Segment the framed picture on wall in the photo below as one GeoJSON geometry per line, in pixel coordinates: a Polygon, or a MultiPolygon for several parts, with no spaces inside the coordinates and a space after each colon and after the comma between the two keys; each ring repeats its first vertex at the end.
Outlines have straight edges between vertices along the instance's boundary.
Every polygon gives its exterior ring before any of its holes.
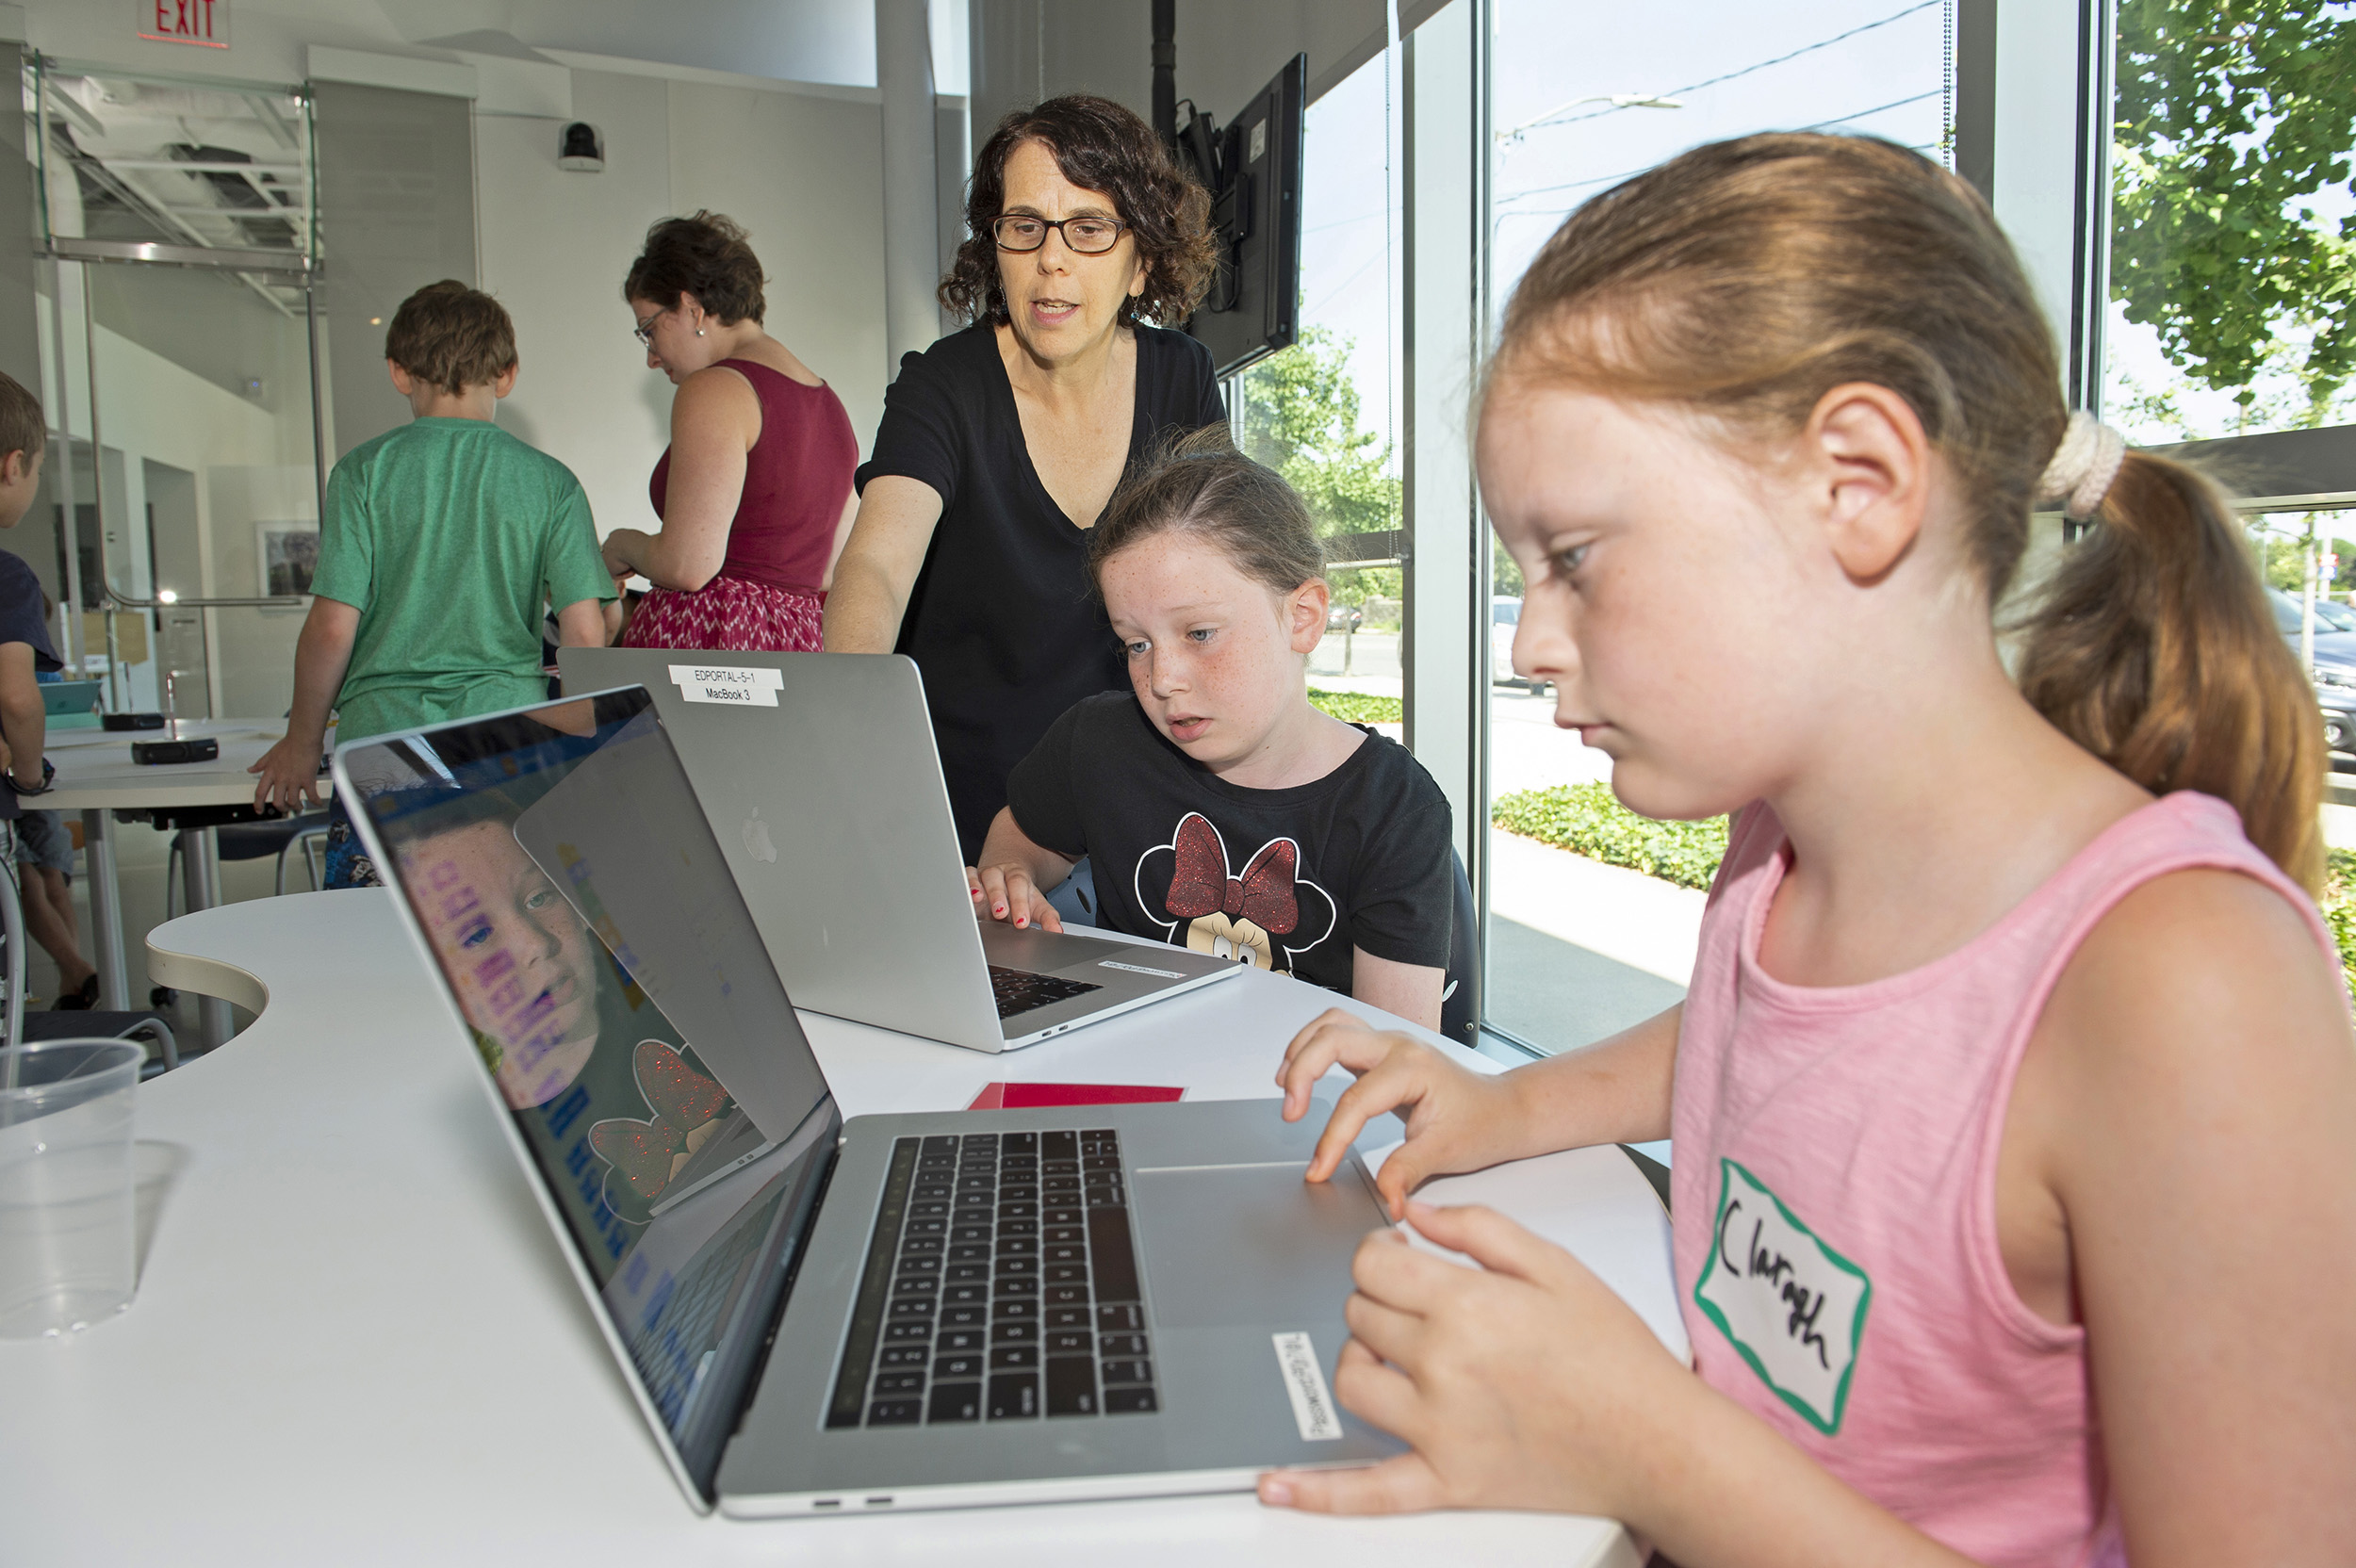
{"type": "Polygon", "coordinates": [[[256,523],[257,558],[259,564],[260,593],[266,596],[309,595],[317,566],[320,537],[317,523],[256,523]]]}

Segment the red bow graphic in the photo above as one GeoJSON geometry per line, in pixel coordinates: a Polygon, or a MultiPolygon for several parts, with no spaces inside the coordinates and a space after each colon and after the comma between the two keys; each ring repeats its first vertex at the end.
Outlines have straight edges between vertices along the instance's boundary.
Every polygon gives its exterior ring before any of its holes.
{"type": "Polygon", "coordinates": [[[1176,919],[1193,919],[1218,912],[1248,921],[1274,936],[1291,933],[1299,923],[1299,907],[1294,888],[1298,851],[1293,840],[1272,839],[1254,855],[1239,878],[1229,876],[1223,844],[1213,825],[1200,813],[1189,813],[1181,823],[1174,839],[1175,865],[1172,881],[1165,902],[1168,912],[1176,919]]]}
{"type": "Polygon", "coordinates": [[[632,1194],[647,1202],[660,1196],[669,1183],[673,1159],[685,1144],[685,1135],[717,1116],[728,1102],[725,1087],[688,1066],[677,1050],[661,1041],[648,1039],[638,1042],[631,1058],[639,1088],[654,1114],[648,1121],[616,1119],[597,1121],[588,1131],[593,1151],[617,1170],[632,1194]]]}

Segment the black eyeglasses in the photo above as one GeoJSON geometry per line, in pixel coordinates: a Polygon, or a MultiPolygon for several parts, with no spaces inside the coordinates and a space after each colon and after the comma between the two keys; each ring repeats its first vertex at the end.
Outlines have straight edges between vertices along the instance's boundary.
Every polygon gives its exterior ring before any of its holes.
{"type": "Polygon", "coordinates": [[[998,249],[1014,253],[1029,253],[1041,248],[1049,229],[1058,231],[1068,250],[1085,255],[1102,254],[1114,248],[1126,225],[1117,220],[1096,216],[1083,216],[1055,221],[1030,215],[1007,215],[992,220],[990,228],[998,249]]]}
{"type": "Polygon", "coordinates": [[[654,325],[666,311],[659,311],[642,321],[635,324],[632,330],[632,335],[642,345],[650,347],[654,325]]]}

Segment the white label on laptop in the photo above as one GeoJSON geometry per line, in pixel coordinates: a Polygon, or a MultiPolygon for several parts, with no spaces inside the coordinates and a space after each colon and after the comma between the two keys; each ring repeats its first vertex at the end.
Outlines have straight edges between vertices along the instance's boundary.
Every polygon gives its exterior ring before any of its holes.
{"type": "Polygon", "coordinates": [[[1304,1442],[1339,1440],[1344,1434],[1309,1335],[1303,1332],[1281,1332],[1271,1335],[1300,1434],[1304,1442]]]}
{"type": "Polygon", "coordinates": [[[1182,972],[1149,967],[1114,960],[1101,960],[1098,967],[1102,967],[1159,977],[1177,979],[1186,977],[1182,972]]]}
{"type": "Polygon", "coordinates": [[[775,708],[778,705],[777,694],[782,686],[782,672],[770,668],[715,665],[676,664],[669,665],[670,679],[681,689],[684,699],[692,702],[775,708]]]}

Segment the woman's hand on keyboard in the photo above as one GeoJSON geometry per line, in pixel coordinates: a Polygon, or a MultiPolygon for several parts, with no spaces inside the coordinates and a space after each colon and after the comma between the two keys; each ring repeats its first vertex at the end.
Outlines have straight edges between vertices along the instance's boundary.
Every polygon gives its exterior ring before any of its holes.
{"type": "Polygon", "coordinates": [[[1045,893],[1037,885],[1029,869],[1017,862],[965,869],[977,916],[1006,921],[1021,929],[1035,925],[1054,933],[1063,930],[1060,918],[1045,893]]]}
{"type": "Polygon", "coordinates": [[[1310,1181],[1322,1181],[1333,1175],[1365,1124],[1388,1111],[1403,1111],[1408,1138],[1386,1161],[1375,1184],[1395,1221],[1403,1216],[1409,1194],[1423,1181],[1438,1174],[1477,1169],[1521,1152],[1515,1131],[1521,1112],[1516,1088],[1502,1076],[1482,1076],[1450,1061],[1438,1051],[1403,1034],[1376,1032],[1351,1012],[1333,1007],[1307,1025],[1288,1046],[1276,1080],[1284,1092],[1284,1119],[1297,1121],[1310,1110],[1312,1086],[1335,1064],[1358,1077],[1335,1102],[1306,1174],[1310,1181]]]}

